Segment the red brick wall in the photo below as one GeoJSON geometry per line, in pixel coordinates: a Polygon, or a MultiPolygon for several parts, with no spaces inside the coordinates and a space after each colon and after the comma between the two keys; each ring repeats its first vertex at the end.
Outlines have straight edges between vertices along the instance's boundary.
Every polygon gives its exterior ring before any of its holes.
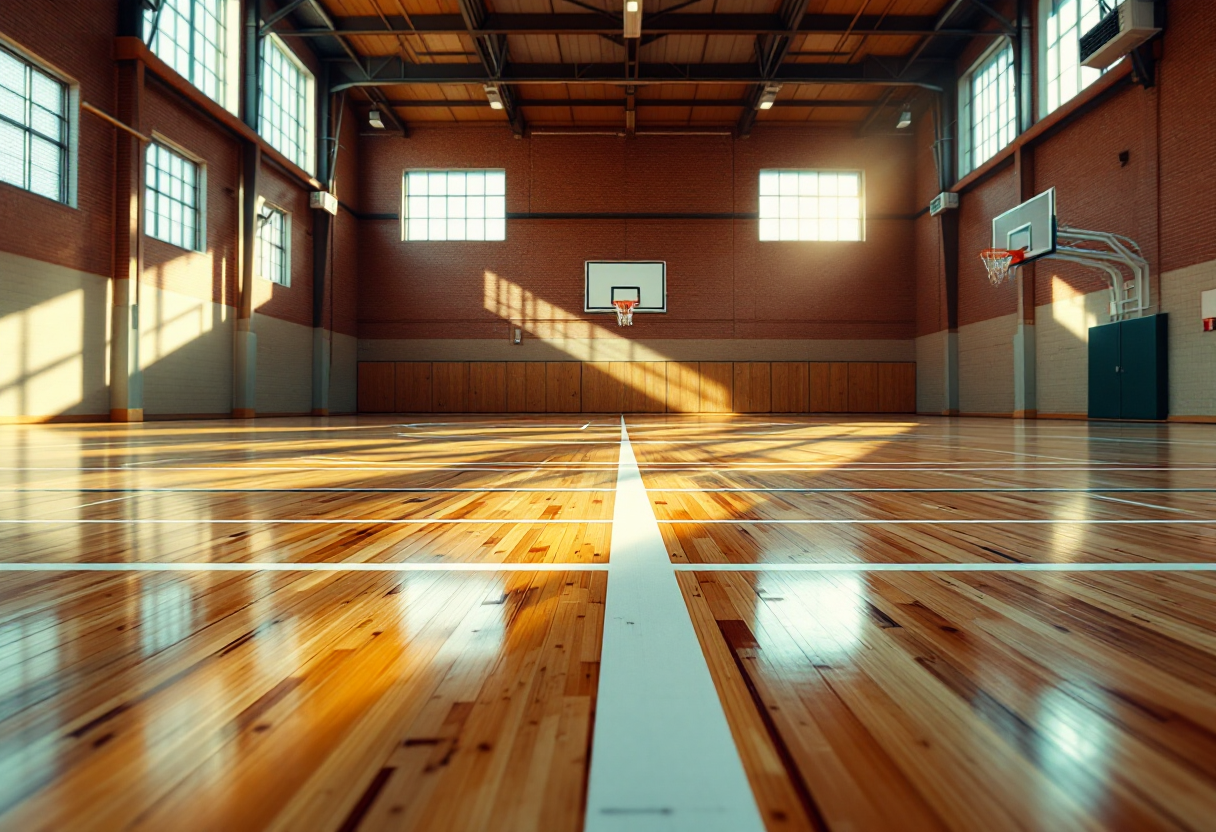
{"type": "MultiPolygon", "coordinates": [[[[507,241],[492,243],[402,243],[396,220],[364,220],[361,224],[360,336],[364,338],[494,338],[506,335],[507,324],[486,292],[501,280],[560,310],[553,316],[603,324],[603,317],[583,316],[583,262],[588,259],[660,259],[668,261],[668,309],[666,316],[639,316],[626,338],[910,338],[914,332],[913,281],[908,261],[913,250],[912,142],[902,138],[856,140],[850,130],[757,129],[747,141],[723,136],[642,136],[630,139],[600,136],[538,136],[516,140],[501,129],[414,129],[409,139],[370,137],[361,142],[363,212],[395,215],[399,209],[402,171],[413,168],[501,167],[508,172],[507,212],[564,213],[748,213],[757,211],[758,170],[770,167],[862,169],[866,173],[867,241],[860,243],[759,243],[756,221],[736,219],[520,219],[508,221],[507,241]]],[[[593,336],[590,326],[536,321],[534,335],[593,336]]]]}
{"type": "Polygon", "coordinates": [[[258,278],[254,301],[256,314],[263,314],[306,326],[312,327],[313,285],[313,238],[312,233],[313,213],[309,206],[308,192],[272,165],[264,163],[260,172],[259,191],[266,200],[291,215],[291,277],[289,286],[283,286],[258,278]]]}
{"type": "Polygon", "coordinates": [[[362,204],[359,175],[360,165],[357,121],[351,109],[346,109],[342,120],[334,183],[335,192],[344,207],[334,219],[331,243],[330,279],[327,288],[323,317],[326,326],[330,329],[353,337],[358,335],[358,314],[357,301],[359,293],[361,236],[365,225],[374,226],[378,223],[360,223],[350,211],[358,211],[362,204]]]}
{"type": "MultiPolygon", "coordinates": [[[[79,114],[78,208],[73,208],[5,184],[0,184],[0,250],[100,275],[112,273],[113,238],[115,130],[92,114],[79,114]]],[[[116,104],[115,74],[112,56],[116,25],[115,3],[98,0],[80,5],[67,15],[56,0],[0,3],[0,33],[24,51],[79,83],[81,100],[113,114],[116,104]]]]}

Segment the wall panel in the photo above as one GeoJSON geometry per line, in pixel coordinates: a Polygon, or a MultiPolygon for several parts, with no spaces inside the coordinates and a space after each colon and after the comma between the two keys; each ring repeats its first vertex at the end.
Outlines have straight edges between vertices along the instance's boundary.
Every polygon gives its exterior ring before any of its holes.
{"type": "Polygon", "coordinates": [[[577,362],[546,362],[546,386],[547,412],[579,412],[581,408],[581,365],[577,362]]]}
{"type": "Polygon", "coordinates": [[[513,413],[528,412],[527,401],[527,372],[528,364],[521,362],[508,362],[506,366],[505,374],[506,380],[506,410],[513,413]]]}
{"type": "Polygon", "coordinates": [[[916,409],[916,363],[879,363],[878,369],[879,411],[891,413],[914,413],[916,409]]]}
{"type": "Polygon", "coordinates": [[[582,365],[582,400],[581,404],[583,412],[604,413],[617,413],[622,412],[626,379],[624,377],[626,366],[624,362],[589,362],[582,365]]]}
{"type": "Polygon", "coordinates": [[[771,411],[775,413],[804,413],[809,411],[809,364],[805,362],[772,362],[771,367],[771,411]]]}
{"type": "Polygon", "coordinates": [[[728,413],[732,411],[734,401],[733,380],[733,364],[725,362],[700,362],[699,366],[700,386],[699,405],[700,412],[711,412],[728,413]]]}
{"type": "Polygon", "coordinates": [[[395,364],[388,362],[363,362],[358,365],[358,404],[360,413],[382,413],[393,412],[395,405],[395,364]]]}
{"type": "Polygon", "coordinates": [[[500,413],[506,411],[506,366],[504,362],[471,362],[469,366],[469,388],[468,399],[470,412],[482,413],[500,413]]]}
{"type": "Polygon", "coordinates": [[[451,413],[468,413],[468,403],[469,362],[434,362],[432,366],[432,400],[434,412],[451,413]]]}
{"type": "Polygon", "coordinates": [[[858,413],[867,413],[878,412],[880,408],[880,402],[878,390],[878,364],[869,362],[856,362],[848,364],[848,385],[847,412],[858,413]]]}
{"type": "Polygon", "coordinates": [[[416,412],[423,413],[432,411],[432,385],[431,364],[427,362],[401,362],[396,364],[396,379],[395,412],[416,412]]]}
{"type": "Polygon", "coordinates": [[[767,362],[736,362],[734,366],[734,411],[746,413],[753,412],[769,412],[771,408],[771,365],[767,362]]]}
{"type": "Polygon", "coordinates": [[[667,391],[667,366],[665,362],[627,362],[627,382],[625,386],[623,408],[625,412],[660,413],[666,411],[667,391]]]}
{"type": "Polygon", "coordinates": [[[667,397],[666,406],[667,412],[700,412],[700,364],[695,362],[668,362],[666,371],[667,381],[667,397]]]}

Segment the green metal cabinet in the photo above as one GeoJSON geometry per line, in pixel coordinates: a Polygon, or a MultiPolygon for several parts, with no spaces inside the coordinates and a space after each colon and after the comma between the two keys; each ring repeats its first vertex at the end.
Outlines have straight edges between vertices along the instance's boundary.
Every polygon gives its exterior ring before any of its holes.
{"type": "Polygon", "coordinates": [[[1154,420],[1165,419],[1168,415],[1167,314],[1160,314],[1089,328],[1088,377],[1089,387],[1088,414],[1090,418],[1154,420]]]}

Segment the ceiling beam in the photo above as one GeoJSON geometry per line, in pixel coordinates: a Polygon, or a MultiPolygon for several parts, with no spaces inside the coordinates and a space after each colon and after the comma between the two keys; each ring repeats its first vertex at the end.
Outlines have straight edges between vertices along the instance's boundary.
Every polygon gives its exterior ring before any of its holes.
{"type": "Polygon", "coordinates": [[[518,136],[522,136],[526,130],[522,116],[515,105],[513,92],[506,83],[498,83],[508,64],[508,48],[506,36],[495,33],[487,33],[479,31],[488,14],[482,0],[457,0],[461,15],[469,35],[473,40],[483,68],[497,86],[500,100],[513,132],[518,136]]]}
{"type": "MultiPolygon", "coordinates": [[[[936,26],[939,19],[931,16],[863,16],[855,20],[851,14],[804,14],[794,29],[777,14],[676,14],[652,15],[643,18],[643,35],[675,34],[738,35],[841,34],[848,33],[858,36],[940,36],[969,37],[979,33],[977,29],[952,29],[936,26]]],[[[411,15],[408,19],[401,15],[340,17],[334,19],[335,31],[347,36],[446,35],[515,35],[538,34],[567,35],[621,35],[621,23],[608,16],[588,13],[518,14],[488,13],[476,27],[469,28],[460,14],[411,15]]],[[[333,36],[334,30],[306,27],[297,29],[275,29],[276,34],[285,38],[333,36]]]]}
{"type": "Polygon", "coordinates": [[[784,32],[757,36],[756,47],[759,67],[763,81],[752,89],[749,95],[749,105],[745,107],[736,125],[736,135],[743,137],[748,136],[757,116],[757,105],[763,93],[764,85],[774,80],[775,75],[791,48],[794,38],[800,34],[799,30],[806,15],[808,0],[785,0],[781,8],[781,18],[784,25],[784,32]]]}
{"type": "MultiPolygon", "coordinates": [[[[514,101],[517,107],[554,108],[558,107],[625,108],[627,98],[568,99],[518,99],[514,101]]],[[[649,99],[637,98],[634,105],[639,108],[680,107],[739,107],[748,105],[748,99],[649,99]]],[[[865,109],[878,105],[879,99],[784,99],[775,103],[775,108],[848,108],[865,109]]],[[[474,99],[443,100],[389,99],[384,102],[390,107],[401,108],[455,108],[486,107],[485,102],[474,99]]]]}
{"type": "MultiPolygon", "coordinates": [[[[345,79],[335,79],[334,92],[355,87],[376,87],[419,84],[460,85],[493,83],[532,84],[610,84],[614,85],[687,84],[755,84],[764,80],[756,64],[693,64],[641,63],[636,66],[636,76],[626,76],[624,63],[577,64],[573,63],[539,64],[508,63],[498,78],[491,78],[480,63],[410,64],[395,56],[377,60],[365,73],[347,74],[345,79]]],[[[883,61],[869,58],[855,64],[822,64],[796,63],[779,66],[769,81],[785,84],[845,84],[891,86],[914,86],[939,91],[938,76],[941,66],[954,66],[952,61],[921,61],[910,71],[898,76],[883,61]]],[[[340,59],[334,66],[344,69],[349,63],[340,59]]]]}

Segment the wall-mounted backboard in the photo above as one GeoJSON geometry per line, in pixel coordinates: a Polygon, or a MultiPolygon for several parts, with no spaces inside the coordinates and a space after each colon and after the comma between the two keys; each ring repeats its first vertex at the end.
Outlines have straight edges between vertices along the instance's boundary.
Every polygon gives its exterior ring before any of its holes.
{"type": "Polygon", "coordinates": [[[637,300],[638,304],[633,311],[641,313],[666,313],[666,264],[662,261],[585,261],[585,312],[614,312],[613,300],[637,300]]]}
{"type": "Polygon", "coordinates": [[[1028,262],[1056,252],[1056,220],[1055,189],[1052,188],[993,218],[992,248],[1010,250],[1026,249],[1022,262],[1028,262]]]}

